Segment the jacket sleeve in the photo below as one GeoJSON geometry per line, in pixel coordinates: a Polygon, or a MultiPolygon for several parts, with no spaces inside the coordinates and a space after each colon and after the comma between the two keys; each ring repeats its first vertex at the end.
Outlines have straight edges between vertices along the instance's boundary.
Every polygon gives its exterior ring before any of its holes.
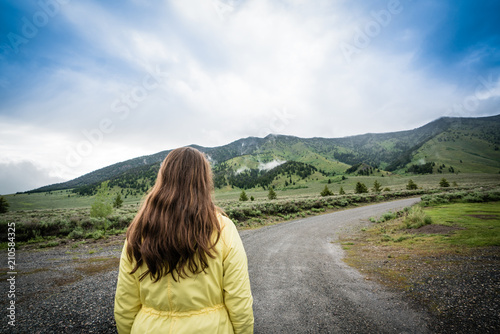
{"type": "Polygon", "coordinates": [[[118,334],[130,333],[135,317],[141,308],[141,304],[139,288],[139,284],[135,276],[130,274],[133,268],[132,263],[128,260],[126,250],[126,241],[121,254],[117,286],[115,298],[114,313],[118,334]]]}
{"type": "Polygon", "coordinates": [[[249,280],[247,258],[241,239],[235,226],[229,219],[227,219],[225,228],[229,238],[224,254],[224,275],[223,279],[224,285],[223,289],[224,295],[224,300],[235,334],[244,334],[253,333],[254,321],[252,306],[253,302],[249,280]]]}

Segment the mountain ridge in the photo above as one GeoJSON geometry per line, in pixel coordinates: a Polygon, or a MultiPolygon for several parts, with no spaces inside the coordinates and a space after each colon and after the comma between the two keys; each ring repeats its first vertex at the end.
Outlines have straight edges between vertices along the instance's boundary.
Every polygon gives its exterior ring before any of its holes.
{"type": "MultiPolygon", "coordinates": [[[[414,129],[382,133],[368,133],[337,138],[314,137],[304,138],[288,135],[270,134],[262,138],[251,136],[239,139],[225,145],[214,147],[206,147],[194,144],[188,146],[196,148],[205,153],[214,167],[224,163],[232,163],[227,172],[234,172],[236,167],[241,167],[245,164],[255,165],[256,163],[269,162],[277,158],[287,161],[293,160],[313,165],[326,173],[338,173],[342,168],[346,168],[359,163],[365,163],[372,166],[390,171],[402,170],[412,162],[415,155],[427,143],[445,133],[455,133],[455,138],[460,130],[465,134],[474,134],[479,138],[482,131],[490,136],[482,139],[485,145],[500,145],[500,115],[481,117],[442,117],[414,129]],[[481,128],[480,134],[475,134],[475,128],[481,128]]],[[[27,192],[38,192],[68,189],[99,183],[116,177],[134,169],[149,171],[152,166],[161,162],[171,150],[164,150],[156,153],[127,160],[110,165],[65,182],[48,185],[27,192]]],[[[495,160],[488,163],[495,167],[497,159],[495,154],[495,160]]]]}

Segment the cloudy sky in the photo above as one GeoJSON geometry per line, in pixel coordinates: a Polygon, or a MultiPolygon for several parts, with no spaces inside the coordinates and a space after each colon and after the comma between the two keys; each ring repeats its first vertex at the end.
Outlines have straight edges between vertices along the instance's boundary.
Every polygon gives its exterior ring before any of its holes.
{"type": "Polygon", "coordinates": [[[72,178],[119,161],[185,145],[220,146],[243,137],[275,133],[305,137],[339,137],[370,132],[387,132],[416,128],[443,116],[484,116],[500,114],[500,2],[496,0],[359,0],[258,0],[86,1],[54,0],[26,1],[9,0],[0,2],[0,194],[22,191],[72,178]]]}

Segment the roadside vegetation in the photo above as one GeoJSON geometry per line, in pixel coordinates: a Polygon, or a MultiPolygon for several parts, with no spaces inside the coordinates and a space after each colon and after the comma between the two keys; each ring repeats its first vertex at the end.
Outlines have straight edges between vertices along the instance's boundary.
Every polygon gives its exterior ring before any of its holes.
{"type": "Polygon", "coordinates": [[[499,251],[500,247],[500,187],[489,189],[464,190],[423,195],[421,203],[398,212],[390,212],[370,219],[371,223],[352,234],[341,236],[341,244],[346,252],[345,262],[363,272],[367,279],[374,279],[394,289],[405,292],[410,298],[425,307],[438,318],[438,323],[434,324],[437,331],[454,329],[466,331],[482,327],[487,332],[498,325],[495,314],[500,306],[494,296],[499,282],[498,277],[495,273],[500,263],[499,251]],[[461,328],[464,319],[476,325],[476,328],[461,328]]]}
{"type": "MultiPolygon", "coordinates": [[[[306,175],[304,179],[292,176],[292,180],[297,184],[290,183],[290,175],[278,175],[276,179],[264,189],[260,187],[248,189],[232,188],[228,186],[224,189],[216,189],[215,201],[240,228],[253,228],[273,223],[315,215],[355,206],[414,196],[443,192],[442,196],[435,197],[435,201],[444,201],[448,199],[445,194],[458,190],[469,192],[480,185],[486,186],[498,183],[499,176],[493,175],[446,175],[452,184],[444,189],[440,184],[442,176],[404,176],[394,175],[385,177],[379,176],[323,176],[318,172],[306,175]]],[[[21,243],[34,243],[49,247],[68,242],[89,239],[96,240],[124,232],[136,214],[144,194],[122,196],[122,191],[110,183],[105,182],[96,188],[92,196],[76,194],[70,190],[61,190],[42,193],[20,194],[3,196],[10,206],[8,212],[0,214],[0,240],[5,240],[8,222],[16,222],[16,240],[21,243]]]]}

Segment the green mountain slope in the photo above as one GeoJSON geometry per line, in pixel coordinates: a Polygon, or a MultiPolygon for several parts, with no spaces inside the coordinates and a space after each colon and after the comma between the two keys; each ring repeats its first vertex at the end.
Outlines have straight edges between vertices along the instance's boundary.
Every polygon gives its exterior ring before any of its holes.
{"type": "MultiPolygon", "coordinates": [[[[469,172],[498,173],[500,170],[500,135],[498,117],[494,118],[489,118],[472,120],[470,119],[463,119],[459,122],[455,122],[445,131],[426,142],[413,154],[411,164],[422,164],[430,161],[437,162],[445,165],[447,170],[451,167],[457,172],[469,172]]],[[[436,165],[433,172],[437,172],[438,165],[436,165]]]]}
{"type": "MultiPolygon", "coordinates": [[[[264,138],[251,137],[238,140],[223,146],[210,148],[194,145],[192,146],[206,153],[214,168],[214,173],[220,184],[234,176],[248,170],[257,170],[260,176],[283,162],[294,161],[312,166],[322,175],[326,177],[342,173],[351,166],[362,163],[375,169],[397,172],[404,172],[413,165],[421,165],[432,162],[432,172],[475,172],[498,173],[500,169],[500,115],[481,118],[441,118],[414,130],[377,134],[368,134],[339,138],[300,138],[291,136],[271,135],[264,138]]],[[[170,151],[166,150],[152,155],[140,157],[111,165],[66,182],[47,186],[31,191],[36,192],[77,188],[84,189],[109,179],[115,186],[143,190],[148,188],[154,181],[160,163],[170,151]]]]}

